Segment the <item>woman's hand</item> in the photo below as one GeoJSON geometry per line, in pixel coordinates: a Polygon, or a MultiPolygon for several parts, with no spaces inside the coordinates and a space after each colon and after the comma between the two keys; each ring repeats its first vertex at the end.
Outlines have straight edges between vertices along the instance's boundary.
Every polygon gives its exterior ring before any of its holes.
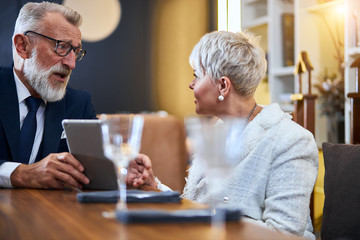
{"type": "Polygon", "coordinates": [[[136,159],[130,162],[128,167],[127,180],[126,178],[127,185],[137,187],[143,186],[144,185],[149,186],[154,189],[157,189],[157,183],[153,174],[152,168],[151,161],[149,157],[143,154],[139,154],[136,159]]]}

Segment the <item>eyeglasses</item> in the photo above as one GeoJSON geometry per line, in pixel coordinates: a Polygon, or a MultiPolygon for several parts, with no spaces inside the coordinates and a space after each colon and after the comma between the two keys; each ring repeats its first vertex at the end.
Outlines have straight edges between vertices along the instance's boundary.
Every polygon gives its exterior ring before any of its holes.
{"type": "Polygon", "coordinates": [[[68,42],[60,40],[58,40],[33,31],[27,31],[23,34],[26,35],[29,33],[32,33],[43,37],[53,41],[56,43],[55,48],[55,53],[62,57],[64,57],[68,55],[71,51],[72,50],[74,51],[76,58],[75,60],[78,62],[79,61],[83,58],[86,53],[86,50],[82,49],[79,47],[74,47],[68,42]]]}

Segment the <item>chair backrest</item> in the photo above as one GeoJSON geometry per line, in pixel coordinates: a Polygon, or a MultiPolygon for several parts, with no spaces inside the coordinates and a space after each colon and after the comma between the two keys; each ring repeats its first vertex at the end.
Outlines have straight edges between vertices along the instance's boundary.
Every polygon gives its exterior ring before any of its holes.
{"type": "Polygon", "coordinates": [[[360,239],[360,145],[340,144],[323,143],[323,149],[325,169],[324,187],[325,199],[323,213],[323,218],[321,232],[321,240],[336,239],[360,239]]]}
{"type": "Polygon", "coordinates": [[[154,114],[145,114],[145,122],[143,131],[142,144],[140,152],[149,156],[152,161],[153,171],[156,176],[166,185],[175,190],[182,192],[185,184],[186,171],[188,164],[188,154],[186,146],[186,136],[184,122],[171,115],[161,116],[154,114]]]}
{"type": "MultiPolygon", "coordinates": [[[[155,176],[166,185],[172,189],[182,193],[185,184],[186,170],[187,170],[189,157],[186,145],[186,136],[184,122],[171,115],[149,114],[142,114],[144,117],[144,125],[140,152],[149,156],[152,162],[153,171],[155,176]]],[[[109,114],[111,116],[124,115],[126,114],[109,114]]]]}

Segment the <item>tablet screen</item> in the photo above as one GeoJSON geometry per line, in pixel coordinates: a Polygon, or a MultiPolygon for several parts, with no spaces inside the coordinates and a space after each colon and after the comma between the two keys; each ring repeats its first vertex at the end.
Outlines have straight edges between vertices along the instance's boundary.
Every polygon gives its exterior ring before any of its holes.
{"type": "Polygon", "coordinates": [[[113,162],[106,158],[103,153],[101,126],[101,120],[84,120],[64,119],[62,123],[65,133],[69,150],[77,160],[81,162],[85,169],[84,174],[90,179],[90,183],[88,185],[84,185],[84,188],[91,189],[102,189],[107,190],[118,189],[115,168],[113,162]]]}

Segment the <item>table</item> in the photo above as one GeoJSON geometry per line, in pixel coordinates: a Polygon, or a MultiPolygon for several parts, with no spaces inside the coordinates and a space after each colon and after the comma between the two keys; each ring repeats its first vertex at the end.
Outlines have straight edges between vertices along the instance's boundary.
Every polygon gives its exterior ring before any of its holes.
{"type": "MultiPolygon", "coordinates": [[[[132,224],[126,225],[119,222],[115,219],[107,219],[102,217],[101,213],[104,211],[110,211],[115,208],[115,204],[95,203],[80,203],[76,201],[76,190],[47,190],[25,189],[0,189],[0,239],[82,239],[142,239],[166,240],[211,239],[211,228],[209,223],[174,223],[132,224]]],[[[226,223],[226,235],[224,239],[235,239],[239,240],[248,239],[275,239],[273,240],[291,239],[295,240],[300,238],[293,236],[283,235],[243,221],[226,223]]],[[[170,210],[192,208],[201,208],[206,206],[186,200],[182,200],[180,204],[175,203],[159,204],[143,204],[136,203],[128,204],[130,209],[154,208],[170,210]]]]}

